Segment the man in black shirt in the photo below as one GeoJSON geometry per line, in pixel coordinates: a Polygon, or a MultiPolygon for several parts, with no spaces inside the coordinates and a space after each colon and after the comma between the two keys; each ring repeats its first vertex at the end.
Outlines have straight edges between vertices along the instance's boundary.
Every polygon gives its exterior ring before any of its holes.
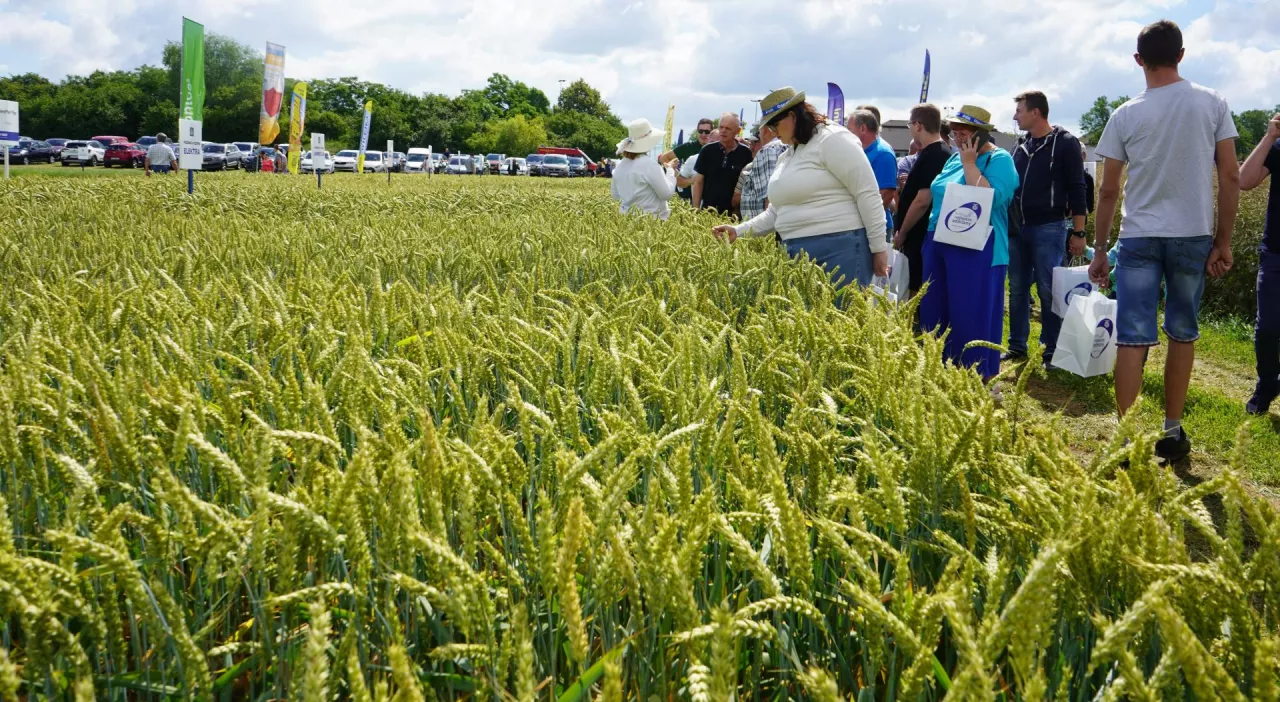
{"type": "Polygon", "coordinates": [[[921,145],[898,199],[898,208],[895,214],[895,234],[894,246],[907,257],[910,267],[910,292],[915,295],[922,285],[922,248],[927,232],[932,202],[931,183],[941,172],[952,153],[940,133],[942,125],[940,109],[931,104],[919,104],[910,111],[909,126],[913,139],[921,145]]]}
{"type": "Polygon", "coordinates": [[[719,124],[719,141],[707,145],[702,149],[694,166],[696,173],[692,187],[692,204],[696,207],[711,208],[724,215],[731,215],[734,211],[732,200],[735,187],[742,169],[754,159],[750,149],[736,140],[741,126],[737,114],[726,113],[721,116],[719,124]]]}

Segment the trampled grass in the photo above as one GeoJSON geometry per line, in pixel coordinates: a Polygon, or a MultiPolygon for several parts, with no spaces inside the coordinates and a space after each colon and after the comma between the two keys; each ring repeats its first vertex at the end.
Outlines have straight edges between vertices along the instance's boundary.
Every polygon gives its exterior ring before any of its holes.
{"type": "Polygon", "coordinates": [[[913,338],[906,310],[890,311],[859,293],[838,300],[816,267],[785,259],[768,241],[726,246],[708,240],[709,219],[681,210],[667,223],[618,216],[599,183],[487,178],[327,179],[205,174],[191,199],[178,180],[24,178],[0,185],[9,223],[0,260],[0,698],[606,700],[914,699],[1277,698],[1280,637],[1280,519],[1241,479],[1248,447],[1191,490],[1151,460],[1151,435],[1126,425],[1084,456],[1016,390],[998,408],[974,373],[944,366],[937,340],[913,338]]]}

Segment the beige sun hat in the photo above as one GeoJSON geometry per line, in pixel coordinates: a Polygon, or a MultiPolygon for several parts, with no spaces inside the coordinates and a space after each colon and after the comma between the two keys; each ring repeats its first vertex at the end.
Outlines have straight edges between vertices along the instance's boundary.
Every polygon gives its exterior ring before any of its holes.
{"type": "Polygon", "coordinates": [[[805,93],[801,91],[797,92],[790,85],[773,91],[760,101],[761,117],[753,129],[757,131],[763,126],[783,112],[805,101],[805,93]]]}
{"type": "Polygon", "coordinates": [[[654,129],[647,119],[641,118],[633,121],[628,125],[628,137],[617,144],[617,153],[620,155],[624,153],[646,153],[661,142],[666,133],[662,130],[654,129]]]}
{"type": "Polygon", "coordinates": [[[991,123],[991,115],[988,110],[974,105],[962,105],[960,110],[946,119],[946,123],[991,132],[996,126],[991,123]]]}

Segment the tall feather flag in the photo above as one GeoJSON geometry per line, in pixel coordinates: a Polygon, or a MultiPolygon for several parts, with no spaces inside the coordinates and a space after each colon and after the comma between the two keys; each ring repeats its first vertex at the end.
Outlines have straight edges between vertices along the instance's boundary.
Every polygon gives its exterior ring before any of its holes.
{"type": "Polygon", "coordinates": [[[744,123],[745,115],[745,108],[740,108],[739,121],[740,127],[738,136],[741,137],[745,132],[745,127],[744,123]]]}
{"type": "Polygon", "coordinates": [[[664,133],[662,148],[662,153],[666,153],[671,150],[672,134],[674,123],[674,104],[670,104],[668,109],[664,125],[664,133]]]}
{"type": "Polygon", "coordinates": [[[357,158],[357,166],[356,171],[359,175],[364,173],[364,166],[371,123],[371,116],[374,103],[370,100],[365,103],[364,108],[363,121],[359,147],[359,154],[357,158]]]}
{"type": "Polygon", "coordinates": [[[832,82],[828,82],[828,96],[827,117],[829,121],[836,124],[845,125],[845,110],[844,97],[842,91],[838,85],[832,82]]]}
{"type": "Polygon", "coordinates": [[[926,48],[926,54],[923,75],[923,79],[919,103],[923,103],[927,102],[927,98],[930,80],[931,64],[929,51],[926,48]]]}
{"type": "Polygon", "coordinates": [[[305,103],[307,92],[307,83],[300,82],[295,85],[291,101],[290,127],[289,138],[289,149],[287,159],[287,165],[289,173],[297,175],[300,171],[301,143],[305,117],[305,103]]]}
{"type": "Polygon", "coordinates": [[[683,129],[681,129],[678,136],[677,140],[676,145],[683,145],[684,141],[683,129]]]}
{"type": "Polygon", "coordinates": [[[279,117],[284,96],[285,78],[284,74],[285,54],[285,47],[267,42],[264,64],[264,73],[259,138],[259,143],[265,146],[271,144],[279,134],[279,117]]]}

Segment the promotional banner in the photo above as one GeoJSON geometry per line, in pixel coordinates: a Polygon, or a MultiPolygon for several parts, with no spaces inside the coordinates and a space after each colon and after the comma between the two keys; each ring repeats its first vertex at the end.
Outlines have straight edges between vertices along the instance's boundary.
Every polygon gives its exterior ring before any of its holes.
{"type": "Polygon", "coordinates": [[[929,86],[931,69],[930,62],[930,55],[927,49],[924,67],[922,87],[919,102],[923,103],[927,102],[927,98],[929,86]]]}
{"type": "Polygon", "coordinates": [[[205,95],[205,67],[203,26],[184,17],[181,74],[181,101],[179,127],[180,134],[179,168],[191,171],[200,170],[203,164],[202,133],[203,106],[205,95]]]}
{"type": "Polygon", "coordinates": [[[828,86],[829,95],[828,93],[827,117],[830,122],[834,124],[845,125],[845,109],[844,98],[841,88],[836,84],[829,81],[828,86]]]}
{"type": "Polygon", "coordinates": [[[264,146],[272,144],[279,133],[279,116],[282,105],[285,82],[284,66],[285,60],[285,47],[267,42],[266,49],[260,122],[259,143],[264,146]]]}
{"type": "Polygon", "coordinates": [[[300,82],[295,85],[291,100],[289,143],[289,148],[287,156],[287,167],[289,173],[296,174],[300,173],[301,142],[303,127],[303,122],[305,118],[305,99],[307,91],[307,83],[300,82]]]}
{"type": "Polygon", "coordinates": [[[676,145],[682,145],[684,142],[683,133],[683,129],[681,129],[679,133],[676,145]]]}
{"type": "Polygon", "coordinates": [[[371,117],[373,102],[368,100],[364,106],[364,110],[363,123],[359,145],[359,154],[357,160],[356,173],[362,174],[364,166],[371,123],[371,117]]]}
{"type": "Polygon", "coordinates": [[[674,124],[674,106],[672,103],[668,109],[664,125],[664,129],[665,133],[662,148],[662,153],[666,153],[671,150],[674,124]]]}
{"type": "Polygon", "coordinates": [[[14,101],[0,100],[0,146],[17,146],[19,142],[19,103],[14,101]]]}

